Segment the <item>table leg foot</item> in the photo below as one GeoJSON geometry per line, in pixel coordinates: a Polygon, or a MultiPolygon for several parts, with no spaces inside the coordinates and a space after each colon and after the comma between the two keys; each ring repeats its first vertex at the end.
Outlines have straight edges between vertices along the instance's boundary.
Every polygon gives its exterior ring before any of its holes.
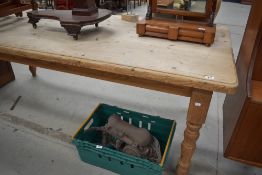
{"type": "Polygon", "coordinates": [[[36,67],[32,66],[29,66],[29,69],[33,77],[36,77],[36,67]]]}
{"type": "Polygon", "coordinates": [[[181,154],[180,159],[178,163],[176,171],[176,175],[187,175],[191,164],[191,160],[196,148],[196,143],[199,137],[199,132],[201,128],[205,121],[209,107],[212,96],[212,92],[200,90],[193,90],[192,95],[190,101],[187,117],[187,126],[184,133],[184,139],[181,146],[181,154]]]}
{"type": "Polygon", "coordinates": [[[78,36],[80,32],[81,28],[81,26],[72,24],[65,24],[61,23],[61,26],[64,27],[68,34],[68,35],[72,36],[75,40],[78,40],[78,36]]]}
{"type": "Polygon", "coordinates": [[[22,17],[23,15],[23,13],[21,12],[17,12],[19,13],[15,13],[16,17],[22,17]]]}

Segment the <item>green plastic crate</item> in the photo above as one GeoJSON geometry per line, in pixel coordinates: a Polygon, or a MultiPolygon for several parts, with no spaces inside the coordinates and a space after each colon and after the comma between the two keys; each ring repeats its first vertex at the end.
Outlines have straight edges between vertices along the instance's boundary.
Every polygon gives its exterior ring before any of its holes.
{"type": "Polygon", "coordinates": [[[163,171],[163,167],[167,158],[168,151],[172,141],[175,130],[176,123],[174,120],[164,119],[157,116],[153,116],[136,112],[135,112],[117,107],[104,104],[99,104],[97,107],[80,127],[76,133],[73,137],[73,144],[75,144],[81,159],[83,161],[88,163],[114,172],[123,175],[161,175],[163,171]],[[157,138],[160,144],[161,149],[162,157],[160,164],[155,163],[148,160],[129,155],[113,149],[105,147],[100,146],[94,143],[99,143],[102,137],[98,132],[84,132],[84,128],[93,127],[104,126],[107,122],[110,115],[115,114],[120,115],[123,120],[128,122],[137,127],[142,127],[148,129],[153,136],[157,138]]]}

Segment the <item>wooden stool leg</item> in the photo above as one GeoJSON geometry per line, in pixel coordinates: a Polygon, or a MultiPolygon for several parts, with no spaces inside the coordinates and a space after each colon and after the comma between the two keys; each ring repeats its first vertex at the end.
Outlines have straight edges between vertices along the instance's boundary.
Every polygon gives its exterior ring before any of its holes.
{"type": "Polygon", "coordinates": [[[196,148],[196,142],[199,136],[199,132],[201,128],[205,121],[209,107],[212,96],[212,92],[200,90],[193,90],[192,95],[190,101],[187,117],[187,126],[184,133],[184,139],[181,146],[181,156],[177,166],[176,173],[176,175],[187,175],[189,171],[190,166],[192,157],[196,148]]]}
{"type": "Polygon", "coordinates": [[[29,66],[29,69],[33,77],[36,77],[36,67],[32,66],[29,66]]]}

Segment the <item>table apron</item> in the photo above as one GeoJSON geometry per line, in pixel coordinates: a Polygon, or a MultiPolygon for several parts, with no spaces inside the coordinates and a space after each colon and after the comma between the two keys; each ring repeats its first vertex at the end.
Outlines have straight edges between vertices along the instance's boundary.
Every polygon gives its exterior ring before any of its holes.
{"type": "Polygon", "coordinates": [[[191,97],[192,92],[193,88],[191,87],[181,86],[167,83],[134,76],[117,73],[109,72],[101,70],[93,69],[91,66],[90,68],[64,64],[62,63],[52,62],[28,58],[16,56],[0,53],[0,60],[19,63],[31,66],[44,68],[63,72],[79,75],[93,78],[103,80],[109,81],[122,84],[138,87],[148,89],[159,91],[182,96],[191,97]]]}

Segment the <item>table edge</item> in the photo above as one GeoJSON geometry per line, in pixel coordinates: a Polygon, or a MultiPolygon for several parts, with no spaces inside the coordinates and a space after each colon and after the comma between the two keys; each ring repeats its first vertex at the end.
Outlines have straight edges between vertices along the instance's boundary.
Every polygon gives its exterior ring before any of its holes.
{"type": "MultiPolygon", "coordinates": [[[[124,65],[112,63],[90,59],[83,59],[76,57],[37,51],[33,50],[11,47],[3,45],[0,45],[0,60],[3,60],[12,62],[23,63],[24,60],[29,60],[42,61],[48,63],[46,64],[58,63],[70,66],[85,68],[93,69],[99,71],[103,71],[117,74],[122,75],[135,77],[144,78],[148,80],[158,81],[160,83],[167,83],[175,86],[186,87],[205,90],[209,91],[213,91],[232,94],[236,92],[238,85],[238,80],[236,71],[236,67],[234,65],[234,73],[236,78],[235,82],[231,83],[226,83],[209,80],[207,80],[180,75],[168,73],[135,67],[124,65]]],[[[34,65],[40,67],[42,66],[34,65]]]]}

